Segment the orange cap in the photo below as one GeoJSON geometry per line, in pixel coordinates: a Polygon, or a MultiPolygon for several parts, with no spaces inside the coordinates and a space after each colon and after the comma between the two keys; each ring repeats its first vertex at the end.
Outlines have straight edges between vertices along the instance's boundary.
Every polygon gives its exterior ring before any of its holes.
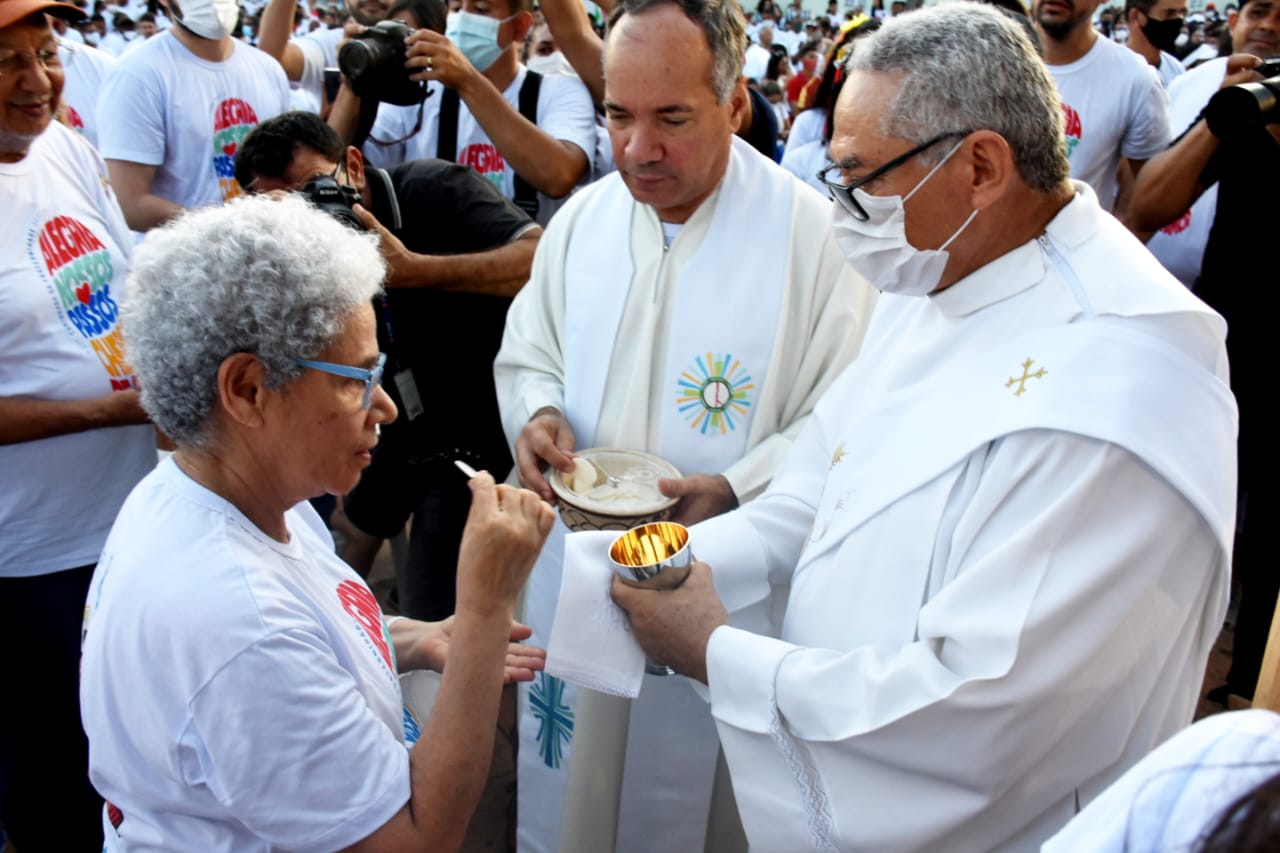
{"type": "Polygon", "coordinates": [[[53,0],[0,0],[0,29],[6,28],[20,21],[37,12],[42,12],[71,20],[78,20],[86,16],[85,12],[78,7],[70,4],[53,0]]]}

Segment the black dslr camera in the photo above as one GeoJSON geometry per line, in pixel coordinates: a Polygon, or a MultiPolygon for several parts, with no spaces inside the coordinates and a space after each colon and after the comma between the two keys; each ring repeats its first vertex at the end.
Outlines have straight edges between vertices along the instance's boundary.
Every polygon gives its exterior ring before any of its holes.
{"type": "Polygon", "coordinates": [[[302,186],[297,192],[310,201],[313,205],[349,227],[359,231],[367,230],[353,211],[353,205],[361,200],[358,190],[351,186],[340,184],[332,175],[321,175],[312,179],[302,186]]]}
{"type": "Polygon", "coordinates": [[[426,97],[425,87],[409,78],[410,71],[405,68],[407,53],[405,41],[413,32],[412,28],[399,21],[385,20],[349,39],[339,52],[338,60],[341,71],[357,96],[402,106],[411,106],[421,103],[426,97]]]}
{"type": "Polygon", "coordinates": [[[1220,139],[1226,139],[1239,134],[1247,129],[1280,122],[1280,60],[1266,61],[1255,69],[1266,78],[1258,82],[1244,83],[1223,88],[1212,97],[1204,110],[1203,115],[1211,132],[1220,139]]]}

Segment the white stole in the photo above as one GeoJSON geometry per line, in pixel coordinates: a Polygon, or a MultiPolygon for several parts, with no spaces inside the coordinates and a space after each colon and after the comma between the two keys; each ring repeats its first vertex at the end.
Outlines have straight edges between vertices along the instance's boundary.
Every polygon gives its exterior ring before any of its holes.
{"type": "MultiPolygon", "coordinates": [[[[791,215],[794,184],[788,173],[753,159],[760,156],[735,137],[722,184],[707,202],[715,205],[707,232],[693,257],[675,272],[668,346],[654,380],[664,386],[657,447],[638,448],[658,453],[684,473],[722,471],[746,454],[750,422],[773,354],[787,273],[788,254],[771,241],[744,241],[744,235],[758,233],[760,218],[777,218],[775,233],[786,234],[791,215]]],[[[635,217],[657,218],[652,210],[636,203],[620,178],[614,178],[591,198],[576,215],[587,226],[576,230],[566,249],[563,359],[566,415],[581,447],[592,447],[615,346],[622,314],[634,278],[636,248],[632,245],[635,217]],[[628,235],[623,245],[602,235],[628,235]]],[[[636,388],[636,393],[649,395],[649,388],[636,388]]]]}

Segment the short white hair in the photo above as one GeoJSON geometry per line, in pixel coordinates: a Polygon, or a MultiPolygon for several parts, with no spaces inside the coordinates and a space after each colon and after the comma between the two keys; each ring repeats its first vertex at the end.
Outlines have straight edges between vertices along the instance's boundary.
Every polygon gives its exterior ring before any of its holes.
{"type": "MultiPolygon", "coordinates": [[[[901,75],[901,84],[887,109],[883,134],[920,143],[942,133],[988,129],[1000,134],[1009,144],[1019,173],[1033,189],[1052,193],[1068,176],[1062,109],[1053,80],[1030,38],[1012,16],[986,3],[949,2],[889,19],[878,31],[856,41],[846,70],[901,75]]],[[[937,162],[948,153],[946,147],[936,147],[920,156],[923,162],[937,162]]]]}
{"type": "Polygon", "coordinates": [[[159,428],[179,444],[198,445],[208,442],[211,415],[217,402],[216,374],[223,360],[234,353],[251,352],[264,363],[270,387],[281,387],[302,374],[296,358],[315,358],[337,340],[350,313],[380,292],[386,269],[375,235],[358,233],[296,195],[243,197],[220,207],[190,212],[149,234],[135,251],[121,313],[127,354],[141,383],[143,407],[159,428]]]}

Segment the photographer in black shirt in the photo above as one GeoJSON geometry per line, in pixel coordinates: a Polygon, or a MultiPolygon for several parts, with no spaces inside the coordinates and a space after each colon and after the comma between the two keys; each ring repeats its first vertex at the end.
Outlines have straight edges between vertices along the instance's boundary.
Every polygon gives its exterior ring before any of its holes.
{"type": "Polygon", "coordinates": [[[1224,704],[1229,694],[1252,698],[1280,588],[1280,571],[1263,527],[1273,521],[1271,479],[1273,471],[1274,409],[1263,400],[1267,371],[1266,344],[1276,266],[1275,226],[1267,212],[1280,197],[1280,110],[1273,105],[1280,90],[1280,77],[1263,78],[1280,70],[1245,52],[1230,57],[1222,89],[1211,99],[1199,118],[1170,148],[1150,160],[1137,180],[1131,213],[1141,230],[1154,231],[1179,217],[1207,188],[1218,185],[1217,208],[1194,292],[1227,319],[1231,383],[1240,411],[1238,450],[1239,494],[1233,573],[1240,586],[1232,665],[1225,687],[1209,693],[1224,704]]]}

